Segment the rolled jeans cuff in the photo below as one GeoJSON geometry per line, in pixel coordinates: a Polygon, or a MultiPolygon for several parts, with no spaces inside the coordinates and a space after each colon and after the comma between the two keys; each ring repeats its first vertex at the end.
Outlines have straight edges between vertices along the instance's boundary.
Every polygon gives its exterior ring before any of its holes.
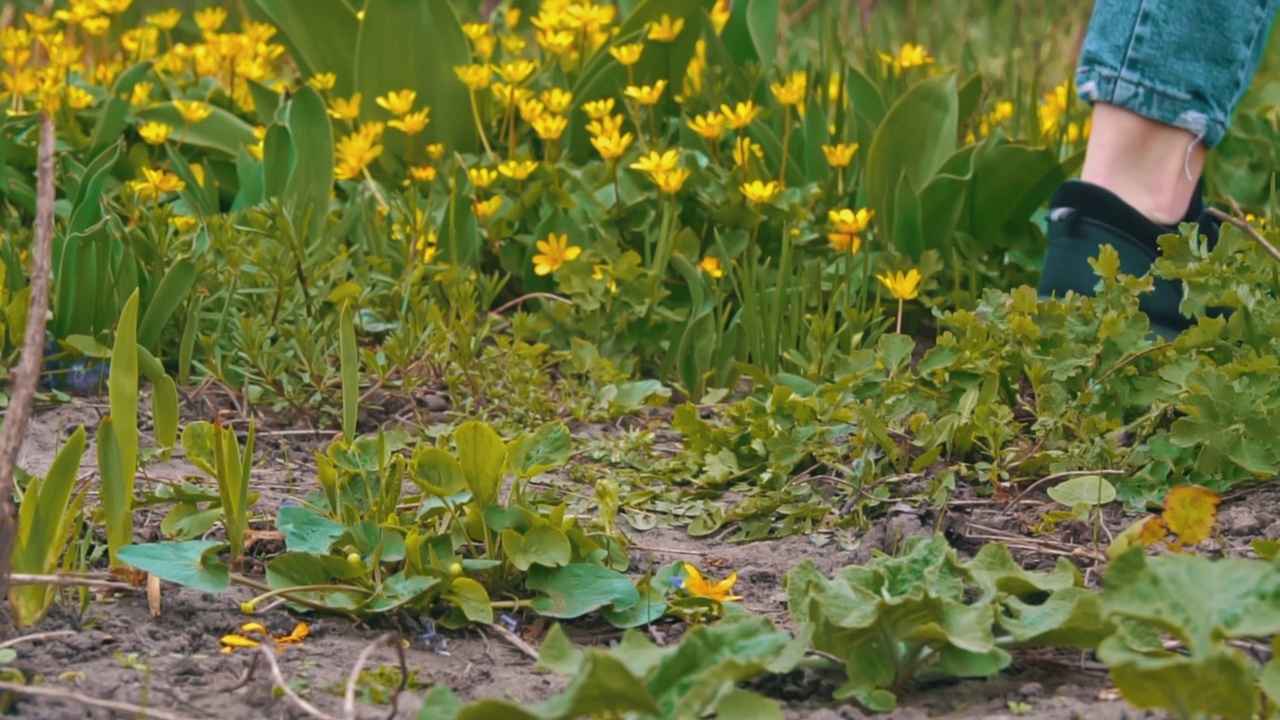
{"type": "Polygon", "coordinates": [[[1102,102],[1117,106],[1147,118],[1186,130],[1208,146],[1213,147],[1223,139],[1230,121],[1230,115],[1184,92],[1158,85],[1146,79],[1140,81],[1114,69],[1097,66],[1081,66],[1076,73],[1077,97],[1090,103],[1102,102]]]}

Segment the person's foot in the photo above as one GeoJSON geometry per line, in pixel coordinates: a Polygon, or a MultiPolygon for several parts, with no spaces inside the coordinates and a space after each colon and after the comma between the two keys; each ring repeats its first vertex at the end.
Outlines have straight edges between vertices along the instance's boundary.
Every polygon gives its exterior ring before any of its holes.
{"type": "MultiPolygon", "coordinates": [[[[1069,290],[1084,295],[1094,295],[1098,280],[1088,260],[1098,256],[1103,245],[1112,245],[1119,255],[1121,272],[1139,277],[1147,274],[1160,252],[1157,240],[1161,235],[1178,232],[1177,227],[1155,223],[1105,188],[1084,182],[1070,181],[1060,186],[1051,200],[1047,231],[1048,243],[1044,269],[1038,290],[1041,297],[1063,297],[1069,290]]],[[[1139,307],[1149,317],[1153,330],[1164,339],[1171,339],[1193,324],[1192,320],[1182,315],[1178,309],[1183,293],[1180,283],[1155,277],[1154,291],[1140,298],[1139,307]]],[[[1212,243],[1216,242],[1218,225],[1205,210],[1200,185],[1182,221],[1199,223],[1199,232],[1212,243]]]]}

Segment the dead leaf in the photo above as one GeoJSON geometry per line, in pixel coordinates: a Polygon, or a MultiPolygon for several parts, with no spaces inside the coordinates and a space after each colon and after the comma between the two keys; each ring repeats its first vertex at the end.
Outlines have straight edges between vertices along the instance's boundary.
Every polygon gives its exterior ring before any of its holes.
{"type": "Polygon", "coordinates": [[[1163,517],[1169,530],[1176,534],[1183,545],[1195,545],[1205,541],[1211,536],[1217,517],[1217,509],[1220,499],[1213,491],[1197,486],[1180,486],[1171,490],[1165,497],[1163,517]]]}

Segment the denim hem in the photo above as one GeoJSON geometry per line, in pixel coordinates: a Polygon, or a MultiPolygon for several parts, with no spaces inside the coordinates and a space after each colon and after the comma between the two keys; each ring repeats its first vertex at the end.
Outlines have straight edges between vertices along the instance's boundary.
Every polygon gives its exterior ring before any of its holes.
{"type": "Polygon", "coordinates": [[[1187,95],[1156,86],[1149,82],[1137,82],[1110,68],[1094,66],[1081,66],[1076,72],[1077,97],[1090,103],[1103,102],[1123,108],[1147,118],[1189,131],[1208,147],[1213,147],[1225,137],[1230,118],[1208,104],[1187,95]]]}

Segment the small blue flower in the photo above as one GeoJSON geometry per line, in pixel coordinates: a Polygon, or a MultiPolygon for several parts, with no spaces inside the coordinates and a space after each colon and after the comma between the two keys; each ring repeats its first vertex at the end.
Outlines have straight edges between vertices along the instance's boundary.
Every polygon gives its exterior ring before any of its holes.
{"type": "Polygon", "coordinates": [[[499,619],[505,626],[506,624],[508,630],[514,632],[520,624],[516,619],[505,613],[499,615],[499,619]]]}

